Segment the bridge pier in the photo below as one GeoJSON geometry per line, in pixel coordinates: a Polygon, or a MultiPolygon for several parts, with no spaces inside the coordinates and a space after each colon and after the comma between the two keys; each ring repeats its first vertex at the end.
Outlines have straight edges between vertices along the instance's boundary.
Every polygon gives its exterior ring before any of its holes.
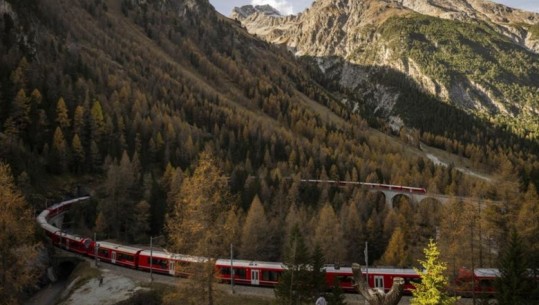
{"type": "Polygon", "coordinates": [[[374,192],[378,191],[383,193],[385,197],[385,202],[387,207],[391,209],[393,208],[393,202],[394,198],[398,195],[403,195],[410,199],[413,204],[419,204],[423,200],[427,198],[431,198],[438,201],[442,204],[446,204],[450,202],[450,197],[436,194],[417,194],[399,191],[387,190],[371,190],[374,192]]]}

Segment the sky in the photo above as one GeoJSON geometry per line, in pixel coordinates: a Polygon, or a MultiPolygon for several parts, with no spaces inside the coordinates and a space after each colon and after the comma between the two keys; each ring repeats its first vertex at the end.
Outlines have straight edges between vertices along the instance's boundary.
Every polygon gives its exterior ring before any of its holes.
{"type": "MultiPolygon", "coordinates": [[[[255,5],[269,4],[285,15],[299,13],[312,4],[313,0],[209,0],[212,5],[222,14],[228,17],[234,7],[250,4],[255,5]]],[[[514,8],[518,8],[530,11],[539,12],[539,0],[495,0],[494,2],[501,3],[514,8]]]]}

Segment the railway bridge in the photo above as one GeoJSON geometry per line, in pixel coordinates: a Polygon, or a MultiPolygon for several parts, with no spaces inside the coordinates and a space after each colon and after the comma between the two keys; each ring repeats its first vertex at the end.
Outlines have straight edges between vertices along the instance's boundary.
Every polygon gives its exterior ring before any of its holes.
{"type": "Polygon", "coordinates": [[[372,192],[379,192],[383,194],[385,198],[386,205],[390,208],[394,208],[394,201],[397,196],[402,196],[406,197],[414,204],[418,204],[424,200],[428,199],[432,199],[443,205],[447,204],[452,200],[458,200],[468,202],[472,202],[480,204],[486,200],[476,198],[456,196],[449,196],[441,194],[430,193],[424,188],[395,185],[350,181],[328,180],[306,179],[302,179],[301,182],[306,183],[330,184],[339,187],[359,186],[367,189],[372,192]]]}

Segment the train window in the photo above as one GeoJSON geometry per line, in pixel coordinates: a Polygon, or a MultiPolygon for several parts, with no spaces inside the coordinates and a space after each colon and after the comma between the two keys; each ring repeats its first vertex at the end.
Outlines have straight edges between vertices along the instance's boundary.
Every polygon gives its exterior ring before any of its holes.
{"type": "Polygon", "coordinates": [[[119,253],[117,257],[118,260],[123,261],[132,261],[134,260],[134,256],[132,255],[125,254],[123,253],[119,253]]]}
{"type": "Polygon", "coordinates": [[[274,271],[269,271],[265,270],[263,271],[262,272],[262,280],[267,281],[273,281],[277,282],[278,281],[280,276],[280,272],[274,271]]]}
{"type": "Polygon", "coordinates": [[[479,284],[482,290],[487,289],[494,286],[493,285],[493,284],[491,280],[483,279],[484,280],[480,280],[479,284]]]}
{"type": "MultiPolygon", "coordinates": [[[[153,258],[151,259],[152,263],[152,266],[155,266],[159,268],[166,269],[168,265],[168,260],[155,258],[153,258]]],[[[149,265],[150,263],[150,259],[149,257],[147,261],[149,265]]]]}
{"type": "Polygon", "coordinates": [[[220,269],[220,274],[225,275],[230,275],[231,271],[230,273],[230,268],[226,267],[224,267],[220,269]]]}
{"type": "Polygon", "coordinates": [[[246,270],[244,269],[234,268],[234,272],[235,278],[246,278],[246,270]]]}
{"type": "Polygon", "coordinates": [[[98,256],[108,257],[109,255],[109,251],[106,249],[100,249],[102,248],[98,249],[98,256]]]}
{"type": "Polygon", "coordinates": [[[343,283],[344,285],[344,283],[353,284],[354,282],[354,278],[351,276],[337,276],[337,278],[339,282],[339,283],[343,283]]]}

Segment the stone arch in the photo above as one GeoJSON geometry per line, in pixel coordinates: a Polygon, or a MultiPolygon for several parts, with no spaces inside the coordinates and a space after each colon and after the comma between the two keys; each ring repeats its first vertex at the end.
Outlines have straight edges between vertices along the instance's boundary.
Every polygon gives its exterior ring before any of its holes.
{"type": "Polygon", "coordinates": [[[392,208],[397,209],[401,208],[404,205],[409,205],[409,208],[414,209],[414,198],[408,194],[404,193],[395,193],[391,198],[390,205],[392,208]]]}
{"type": "Polygon", "coordinates": [[[60,260],[57,264],[56,270],[57,278],[61,280],[66,280],[72,272],[77,266],[80,262],[78,259],[74,259],[70,258],[68,259],[64,259],[60,260]]]}
{"type": "Polygon", "coordinates": [[[367,196],[368,200],[373,202],[374,203],[378,206],[381,202],[386,202],[386,205],[388,200],[387,194],[380,190],[378,190],[372,189],[374,190],[369,190],[367,196]]]}

